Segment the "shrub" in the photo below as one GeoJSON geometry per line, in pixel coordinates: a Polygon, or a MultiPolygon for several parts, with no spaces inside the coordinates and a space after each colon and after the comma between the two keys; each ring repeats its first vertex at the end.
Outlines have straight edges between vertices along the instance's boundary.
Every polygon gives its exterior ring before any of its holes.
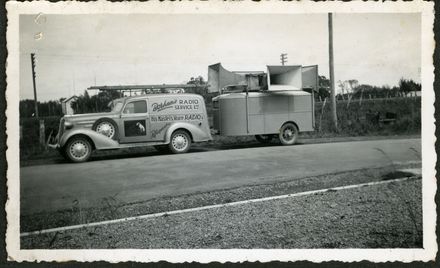
{"type": "MultiPolygon", "coordinates": [[[[44,146],[39,145],[39,120],[34,118],[20,118],[20,123],[22,134],[20,141],[20,156],[25,157],[31,155],[38,154],[44,151],[44,146]]],[[[51,117],[44,117],[39,119],[44,121],[45,129],[45,142],[49,137],[50,133],[52,132],[52,135],[56,135],[58,131],[59,126],[59,122],[61,117],[55,116],[51,117]]]]}
{"type": "Polygon", "coordinates": [[[410,98],[394,98],[384,99],[362,100],[362,102],[358,100],[352,101],[337,101],[338,132],[333,131],[331,116],[331,109],[329,101],[326,103],[322,112],[323,102],[315,103],[315,115],[317,131],[321,134],[331,133],[341,135],[375,135],[420,133],[421,129],[421,97],[410,98]],[[370,119],[368,115],[379,115],[378,118],[384,118],[387,113],[392,113],[396,115],[396,120],[388,124],[381,123],[370,119]],[[322,114],[322,120],[320,124],[319,119],[322,114]]]}

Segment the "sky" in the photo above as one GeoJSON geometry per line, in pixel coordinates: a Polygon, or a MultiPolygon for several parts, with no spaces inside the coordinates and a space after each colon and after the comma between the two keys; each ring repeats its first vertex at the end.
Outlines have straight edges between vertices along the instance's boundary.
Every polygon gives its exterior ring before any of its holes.
{"type": "MultiPolygon", "coordinates": [[[[39,101],[56,100],[82,94],[89,86],[178,83],[182,83],[200,75],[207,79],[208,65],[220,62],[229,71],[266,71],[266,65],[280,65],[280,53],[287,53],[289,65],[318,65],[320,75],[328,76],[328,29],[327,14],[181,14],[177,15],[155,14],[112,14],[92,15],[81,15],[25,15],[20,15],[20,99],[33,99],[30,52],[36,54],[36,86],[39,101]]],[[[337,14],[333,14],[334,39],[335,81],[357,79],[360,84],[396,86],[400,78],[412,79],[420,83],[421,52],[421,18],[419,13],[385,14],[337,14]]]]}

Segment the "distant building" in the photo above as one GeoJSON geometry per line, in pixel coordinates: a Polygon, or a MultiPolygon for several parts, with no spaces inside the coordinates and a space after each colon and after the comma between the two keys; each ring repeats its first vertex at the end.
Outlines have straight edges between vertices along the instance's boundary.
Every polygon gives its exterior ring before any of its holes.
{"type": "Polygon", "coordinates": [[[72,102],[78,99],[78,97],[77,96],[73,96],[71,97],[66,99],[62,101],[61,106],[62,104],[62,111],[64,115],[70,115],[74,114],[74,111],[72,107],[71,106],[72,102]]]}
{"type": "Polygon", "coordinates": [[[415,97],[420,97],[422,96],[422,92],[420,91],[410,91],[409,93],[408,91],[408,96],[415,97]]]}

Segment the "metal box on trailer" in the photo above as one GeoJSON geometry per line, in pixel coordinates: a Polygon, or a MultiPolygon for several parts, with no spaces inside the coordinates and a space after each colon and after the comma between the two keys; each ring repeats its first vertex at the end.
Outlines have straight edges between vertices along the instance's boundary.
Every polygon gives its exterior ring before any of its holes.
{"type": "Polygon", "coordinates": [[[236,93],[223,94],[213,99],[214,129],[218,130],[220,135],[227,136],[252,135],[274,134],[278,133],[282,125],[288,122],[294,123],[300,131],[313,131],[313,107],[311,97],[312,94],[304,91],[286,91],[276,93],[262,92],[236,93]]]}
{"type": "Polygon", "coordinates": [[[314,130],[314,92],[318,87],[317,66],[267,66],[267,73],[262,72],[242,73],[226,71],[220,64],[210,65],[209,74],[210,90],[218,90],[221,94],[213,99],[213,127],[221,136],[237,136],[250,135],[265,136],[271,139],[274,136],[278,136],[283,144],[291,144],[295,143],[299,132],[314,130]]]}

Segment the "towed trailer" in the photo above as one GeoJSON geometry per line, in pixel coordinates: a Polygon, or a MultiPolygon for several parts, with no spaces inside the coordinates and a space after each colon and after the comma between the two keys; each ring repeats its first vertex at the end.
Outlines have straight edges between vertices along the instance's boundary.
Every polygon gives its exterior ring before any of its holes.
{"type": "Polygon", "coordinates": [[[314,92],[318,90],[318,67],[294,65],[290,66],[267,66],[267,72],[229,72],[220,63],[209,66],[208,72],[209,92],[219,92],[219,96],[213,98],[213,128],[220,136],[238,136],[255,135],[260,142],[267,142],[277,137],[283,145],[290,145],[295,144],[298,138],[299,132],[313,131],[315,122],[314,115],[314,92]]]}

